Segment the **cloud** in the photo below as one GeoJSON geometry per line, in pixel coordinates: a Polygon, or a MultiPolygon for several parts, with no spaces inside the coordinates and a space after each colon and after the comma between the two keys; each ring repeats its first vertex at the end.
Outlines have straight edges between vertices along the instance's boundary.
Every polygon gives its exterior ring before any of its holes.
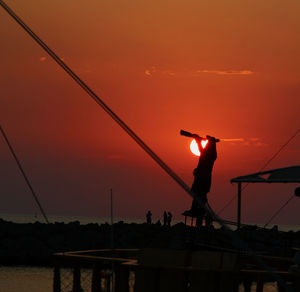
{"type": "Polygon", "coordinates": [[[156,70],[156,68],[157,67],[153,66],[150,68],[145,70],[145,75],[149,76],[153,75],[154,72],[155,74],[156,70]]]}
{"type": "Polygon", "coordinates": [[[172,76],[176,75],[175,74],[173,71],[169,70],[159,70],[154,66],[151,67],[146,69],[144,72],[145,75],[150,76],[154,75],[155,73],[158,74],[172,76]]]}
{"type": "Polygon", "coordinates": [[[221,139],[221,141],[228,142],[243,142],[246,140],[243,138],[223,138],[225,139],[221,139]]]}
{"type": "Polygon", "coordinates": [[[163,71],[162,73],[170,76],[174,76],[176,74],[174,72],[170,71],[163,71]]]}
{"type": "Polygon", "coordinates": [[[145,70],[145,73],[147,76],[151,76],[152,75],[150,70],[146,69],[148,70],[145,70]]]}
{"type": "Polygon", "coordinates": [[[220,75],[250,75],[254,74],[254,72],[250,70],[210,70],[204,69],[206,70],[198,70],[195,72],[200,73],[208,73],[220,75]]]}
{"type": "MultiPolygon", "coordinates": [[[[42,62],[45,62],[48,58],[45,56],[43,56],[38,59],[42,62]]],[[[58,59],[61,59],[59,60],[65,61],[64,57],[62,57],[58,59]]]]}
{"type": "Polygon", "coordinates": [[[184,74],[192,74],[192,76],[199,76],[199,74],[206,73],[220,75],[250,75],[254,74],[254,71],[248,70],[210,70],[206,69],[193,71],[187,72],[175,72],[171,70],[165,70],[157,69],[154,65],[150,67],[145,69],[144,74],[149,77],[154,75],[155,74],[171,76],[179,75],[184,74]]]}
{"type": "Polygon", "coordinates": [[[246,139],[244,143],[243,144],[243,145],[248,146],[253,146],[258,147],[267,146],[268,144],[261,142],[259,138],[248,138],[250,139],[246,139]]]}
{"type": "Polygon", "coordinates": [[[231,142],[231,144],[239,143],[239,145],[250,146],[254,146],[258,147],[267,146],[267,144],[262,142],[261,142],[259,138],[220,138],[221,142],[231,142]]]}

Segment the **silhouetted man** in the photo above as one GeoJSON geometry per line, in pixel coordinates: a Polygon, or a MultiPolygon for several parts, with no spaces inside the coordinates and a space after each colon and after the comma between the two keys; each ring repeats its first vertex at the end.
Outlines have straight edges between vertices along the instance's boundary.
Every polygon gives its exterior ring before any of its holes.
{"type": "Polygon", "coordinates": [[[166,211],[164,211],[163,216],[163,223],[165,227],[167,224],[168,216],[166,211]]]}
{"type": "Polygon", "coordinates": [[[172,218],[173,216],[171,212],[168,212],[167,219],[168,226],[170,227],[171,225],[172,218]]]}
{"type": "MultiPolygon", "coordinates": [[[[208,141],[204,149],[201,144],[201,138],[194,137],[197,143],[201,154],[200,155],[198,163],[197,168],[195,168],[193,173],[194,175],[194,181],[191,190],[203,204],[207,204],[207,193],[210,191],[212,171],[214,163],[217,157],[216,144],[216,138],[209,136],[205,136],[208,141]]],[[[197,202],[194,198],[191,210],[198,220],[198,225],[202,225],[202,219],[206,212],[197,202]]]]}
{"type": "Polygon", "coordinates": [[[152,214],[150,210],[149,210],[146,215],[147,224],[151,224],[152,222],[152,214]]]}

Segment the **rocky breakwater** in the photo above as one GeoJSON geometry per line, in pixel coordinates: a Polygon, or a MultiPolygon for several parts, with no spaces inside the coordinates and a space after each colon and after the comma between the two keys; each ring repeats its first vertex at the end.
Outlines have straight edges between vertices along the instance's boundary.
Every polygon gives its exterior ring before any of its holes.
{"type": "MultiPolygon", "coordinates": [[[[51,261],[51,255],[56,252],[60,252],[80,250],[111,248],[111,226],[108,224],[92,224],[82,225],[77,221],[66,224],[57,222],[48,224],[38,222],[25,224],[19,224],[5,221],[0,218],[0,264],[11,264],[48,265],[51,261]]],[[[178,247],[183,244],[183,236],[185,228],[184,224],[178,224],[170,228],[159,224],[126,224],[122,222],[114,224],[114,248],[121,248],[165,247],[171,247],[177,244],[178,247]]]]}
{"type": "MultiPolygon", "coordinates": [[[[58,252],[111,248],[111,226],[108,224],[92,224],[82,225],[77,221],[66,224],[57,222],[48,224],[36,222],[37,223],[20,224],[9,222],[0,219],[0,264],[5,265],[16,265],[20,264],[33,265],[51,265],[51,254],[58,252]]],[[[182,222],[171,227],[163,226],[159,224],[126,224],[121,221],[113,225],[114,235],[114,248],[174,248],[179,249],[188,248],[197,249],[201,248],[210,249],[236,249],[232,241],[231,231],[227,231],[220,229],[208,228],[199,228],[187,227],[182,222]]],[[[255,250],[259,250],[262,254],[271,250],[274,255],[284,256],[284,254],[291,256],[293,251],[292,247],[300,247],[300,232],[278,232],[267,230],[258,230],[251,228],[246,228],[239,231],[239,236],[251,247],[255,250]]]]}

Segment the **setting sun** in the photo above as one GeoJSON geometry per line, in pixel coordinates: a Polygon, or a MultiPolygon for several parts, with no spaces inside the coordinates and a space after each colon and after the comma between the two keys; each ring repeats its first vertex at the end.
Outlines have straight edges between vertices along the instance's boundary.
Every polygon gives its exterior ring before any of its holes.
{"type": "MultiPolygon", "coordinates": [[[[194,138],[190,144],[190,149],[193,154],[197,156],[201,156],[199,155],[201,154],[197,143],[195,139],[194,138]]],[[[201,144],[203,148],[205,148],[208,141],[209,140],[201,140],[201,144]]]]}

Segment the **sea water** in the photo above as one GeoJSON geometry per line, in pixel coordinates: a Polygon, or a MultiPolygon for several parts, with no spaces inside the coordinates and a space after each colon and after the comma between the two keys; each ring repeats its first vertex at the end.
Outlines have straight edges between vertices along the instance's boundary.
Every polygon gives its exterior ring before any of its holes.
{"type": "Polygon", "coordinates": [[[1,266],[0,269],[0,292],[52,292],[53,282],[53,272],[51,268],[31,267],[18,267],[5,267],[1,266]]]}
{"type": "MultiPolygon", "coordinates": [[[[0,292],[53,292],[53,271],[51,268],[37,267],[18,266],[16,267],[0,267],[0,292]]],[[[265,283],[263,292],[273,292],[277,291],[277,285],[274,283],[265,283]]],[[[251,288],[251,292],[256,292],[256,286],[254,283],[251,288]]],[[[239,292],[245,292],[242,284],[239,289],[239,292]]],[[[72,289],[70,285],[70,291],[72,289]]],[[[91,291],[89,289],[85,291],[91,291]]]]}

